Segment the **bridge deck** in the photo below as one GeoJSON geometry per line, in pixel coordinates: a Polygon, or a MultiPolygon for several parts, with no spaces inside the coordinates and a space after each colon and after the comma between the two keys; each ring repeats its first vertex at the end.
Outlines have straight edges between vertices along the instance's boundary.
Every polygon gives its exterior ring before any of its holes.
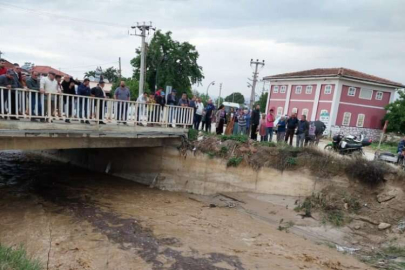
{"type": "Polygon", "coordinates": [[[30,150],[53,149],[90,148],[140,147],[152,147],[161,146],[165,140],[177,138],[187,135],[187,129],[155,126],[140,126],[133,123],[129,125],[111,123],[106,125],[73,123],[67,123],[57,120],[52,123],[44,122],[33,122],[22,119],[18,121],[8,120],[0,120],[0,150],[30,150]]]}

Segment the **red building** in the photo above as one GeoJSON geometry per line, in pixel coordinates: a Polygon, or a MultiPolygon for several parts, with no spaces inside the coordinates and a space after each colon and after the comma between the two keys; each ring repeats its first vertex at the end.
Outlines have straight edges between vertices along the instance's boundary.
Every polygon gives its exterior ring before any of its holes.
{"type": "Polygon", "coordinates": [[[350,133],[356,135],[362,132],[366,132],[369,137],[376,138],[378,137],[382,128],[382,120],[385,114],[384,107],[394,100],[395,92],[398,88],[405,88],[403,84],[360,72],[344,68],[329,68],[325,69],[316,69],[297,72],[274,75],[266,77],[263,79],[270,82],[270,88],[269,99],[267,105],[267,112],[271,107],[275,111],[277,115],[289,115],[295,112],[299,117],[305,113],[309,121],[319,120],[324,121],[328,128],[333,133],[340,132],[344,134],[350,133]]]}

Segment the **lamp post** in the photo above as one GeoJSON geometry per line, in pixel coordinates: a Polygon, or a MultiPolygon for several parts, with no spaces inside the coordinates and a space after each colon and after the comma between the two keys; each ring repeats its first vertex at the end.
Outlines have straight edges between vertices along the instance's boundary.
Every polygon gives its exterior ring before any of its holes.
{"type": "Polygon", "coordinates": [[[208,97],[208,92],[209,88],[211,85],[215,85],[215,81],[213,81],[208,85],[206,93],[207,99],[208,97]]]}

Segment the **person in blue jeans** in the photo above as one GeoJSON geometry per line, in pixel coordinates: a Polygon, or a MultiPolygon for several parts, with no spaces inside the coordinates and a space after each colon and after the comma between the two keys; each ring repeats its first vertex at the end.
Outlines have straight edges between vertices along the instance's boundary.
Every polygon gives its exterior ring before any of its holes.
{"type": "MultiPolygon", "coordinates": [[[[30,78],[26,80],[26,84],[28,89],[38,91],[38,93],[31,92],[31,102],[32,116],[38,116],[42,115],[42,110],[41,95],[39,92],[40,86],[40,82],[38,78],[38,73],[33,71],[30,78]]],[[[31,117],[31,121],[36,121],[36,119],[31,117]]]]}
{"type": "MultiPolygon", "coordinates": [[[[90,124],[89,120],[84,121],[82,119],[88,117],[88,103],[87,99],[81,98],[79,104],[79,117],[82,118],[81,120],[81,124],[82,123],[90,124]]],[[[86,79],[84,79],[83,83],[79,85],[78,90],[78,95],[81,96],[90,97],[91,95],[91,90],[89,86],[90,81],[87,77],[86,79]]]]}
{"type": "Polygon", "coordinates": [[[298,123],[296,141],[296,147],[303,147],[304,145],[305,139],[308,135],[309,128],[309,124],[307,120],[306,119],[306,115],[302,115],[301,119],[298,123]]]}

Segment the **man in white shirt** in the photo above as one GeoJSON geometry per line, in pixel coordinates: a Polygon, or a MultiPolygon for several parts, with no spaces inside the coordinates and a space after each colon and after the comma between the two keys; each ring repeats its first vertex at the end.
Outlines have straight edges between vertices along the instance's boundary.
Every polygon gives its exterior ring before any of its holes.
{"type": "MultiPolygon", "coordinates": [[[[144,92],[142,96],[141,94],[137,99],[138,107],[138,117],[137,121],[141,122],[147,120],[146,111],[146,104],[148,101],[148,93],[146,92],[144,92]]],[[[140,123],[137,124],[140,125],[140,123]]]]}
{"type": "Polygon", "coordinates": [[[200,123],[202,119],[203,110],[204,108],[204,104],[202,103],[200,98],[197,98],[195,102],[195,107],[196,111],[195,112],[194,125],[194,129],[198,130],[199,128],[200,123]]]}
{"type": "MultiPolygon", "coordinates": [[[[58,84],[56,80],[55,79],[55,73],[53,72],[49,72],[48,76],[46,77],[41,78],[40,83],[40,93],[45,93],[45,102],[47,102],[48,96],[47,94],[52,94],[60,93],[60,90],[58,90],[58,84]]],[[[55,106],[55,102],[56,98],[54,94],[51,100],[51,112],[52,116],[55,116],[56,107],[55,106]]],[[[47,105],[45,105],[46,110],[47,109],[47,105]]],[[[45,113],[48,114],[47,110],[45,113]]]]}

